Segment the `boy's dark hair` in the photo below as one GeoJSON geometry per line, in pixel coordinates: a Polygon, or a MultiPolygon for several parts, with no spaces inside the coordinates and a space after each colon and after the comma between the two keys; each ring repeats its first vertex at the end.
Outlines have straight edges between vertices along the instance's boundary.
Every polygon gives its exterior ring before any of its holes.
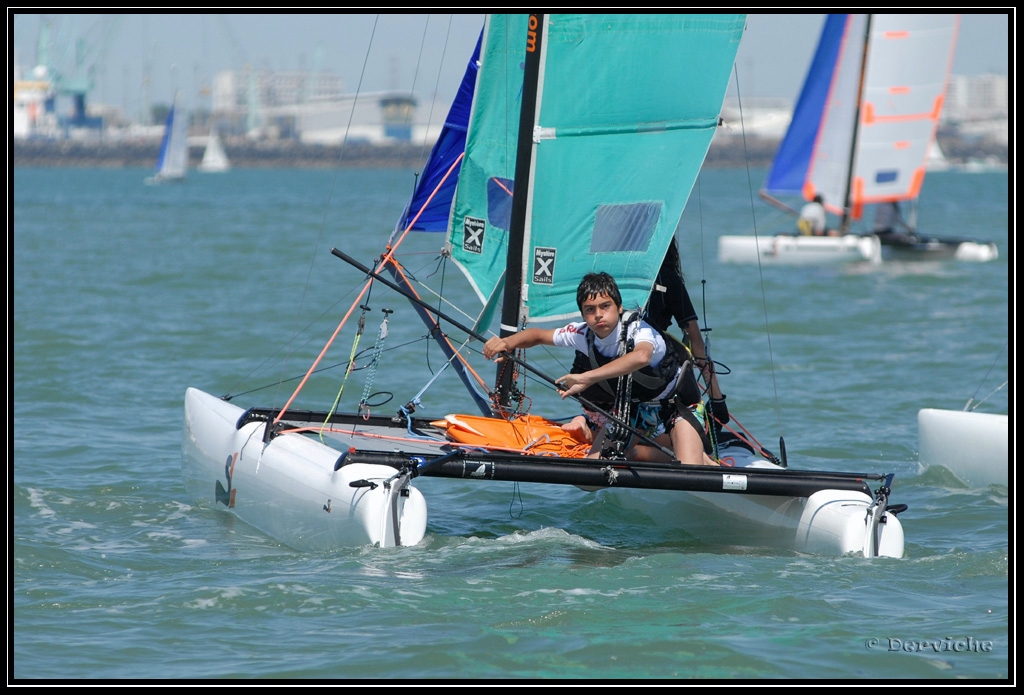
{"type": "Polygon", "coordinates": [[[582,313],[582,304],[586,301],[602,294],[606,295],[614,301],[617,307],[621,308],[622,304],[621,296],[615,279],[609,274],[604,272],[586,274],[579,284],[577,291],[577,302],[578,308],[582,313]]]}

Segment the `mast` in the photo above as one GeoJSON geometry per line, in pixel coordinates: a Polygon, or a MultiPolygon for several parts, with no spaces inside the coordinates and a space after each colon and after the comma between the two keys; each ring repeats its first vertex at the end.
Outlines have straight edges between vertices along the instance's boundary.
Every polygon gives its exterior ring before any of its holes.
{"type": "Polygon", "coordinates": [[[873,15],[869,13],[866,17],[866,22],[855,106],[855,113],[846,180],[846,188],[843,201],[843,213],[840,228],[840,233],[845,234],[849,231],[851,216],[851,206],[850,195],[855,163],[857,142],[858,138],[867,58],[869,50],[872,20],[873,15]]]}
{"type": "MultiPolygon", "coordinates": [[[[524,259],[529,188],[533,148],[533,131],[535,126],[544,14],[531,13],[528,22],[522,100],[518,134],[518,141],[506,265],[506,270],[500,326],[500,336],[504,338],[518,331],[525,319],[523,308],[524,259]]],[[[498,404],[503,408],[509,408],[514,374],[513,365],[507,360],[498,364],[495,385],[495,394],[498,404]]]]}

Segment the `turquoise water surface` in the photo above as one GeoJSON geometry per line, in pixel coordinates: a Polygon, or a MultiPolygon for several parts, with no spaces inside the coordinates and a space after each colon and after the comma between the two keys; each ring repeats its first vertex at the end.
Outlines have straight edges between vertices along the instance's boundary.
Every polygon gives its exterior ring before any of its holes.
{"type": "MultiPolygon", "coordinates": [[[[921,231],[992,239],[1001,257],[987,265],[952,262],[804,268],[723,266],[717,262],[717,236],[772,231],[792,223],[755,198],[764,171],[707,170],[692,195],[679,233],[687,284],[710,335],[711,354],[731,372],[721,378],[733,414],[772,450],[784,436],[791,467],[896,473],[891,502],[910,505],[900,517],[908,539],[905,559],[834,558],[699,541],[664,529],[578,488],[420,478],[431,511],[426,538],[419,546],[393,549],[351,548],[317,554],[295,552],[222,512],[193,504],[180,480],[184,389],[233,394],[241,405],[283,405],[350,305],[362,276],[329,253],[336,246],[367,263],[380,253],[413,185],[407,170],[237,170],[221,175],[193,174],[179,186],[144,186],[145,170],[16,169],[13,176],[13,462],[10,492],[13,634],[9,680],[394,679],[1010,679],[1009,578],[1012,567],[1008,488],[969,489],[944,469],[922,470],[917,458],[917,411],[926,407],[960,409],[973,396],[985,412],[1009,413],[1009,301],[1008,175],[936,173],[926,180],[919,213],[921,231]]],[[[385,288],[374,288],[363,349],[372,346],[382,307],[396,310],[372,391],[381,392],[378,412],[390,413],[417,393],[444,361],[406,302],[385,288]]],[[[480,309],[457,269],[438,262],[441,235],[421,235],[404,242],[398,255],[409,269],[470,315],[480,309]]],[[[354,334],[344,330],[296,406],[328,409],[340,385],[354,334]]],[[[423,413],[476,412],[454,374],[445,374],[423,396],[423,413]]],[[[542,384],[530,383],[533,412],[560,417],[572,411],[542,384]]],[[[341,407],[353,409],[365,387],[366,371],[352,373],[341,407]]],[[[564,353],[537,353],[538,364],[553,373],[571,362],[564,353]]],[[[474,357],[488,379],[495,368],[474,357]]]]}

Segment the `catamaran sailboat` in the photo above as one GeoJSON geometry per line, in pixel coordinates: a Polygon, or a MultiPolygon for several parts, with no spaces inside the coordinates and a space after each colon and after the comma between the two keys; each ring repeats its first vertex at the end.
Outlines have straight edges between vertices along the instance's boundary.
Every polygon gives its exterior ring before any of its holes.
{"type": "MultiPolygon", "coordinates": [[[[531,412],[522,387],[527,377],[553,384],[550,378],[518,354],[508,354],[492,385],[481,378],[449,332],[459,331],[478,342],[500,304],[500,330],[506,334],[530,324],[576,317],[575,291],[580,276],[599,267],[616,277],[626,307],[644,306],[717,127],[726,86],[745,23],[745,15],[488,15],[478,49],[413,198],[382,255],[369,267],[336,247],[331,253],[356,269],[365,282],[334,335],[361,305],[371,283],[401,293],[431,330],[480,413],[450,411],[424,418],[418,394],[392,416],[372,415],[361,404],[351,412],[293,410],[295,395],[316,371],[326,346],[285,406],[245,408],[192,387],[186,391],[183,454],[184,485],[196,500],[230,512],[289,546],[313,551],[353,545],[416,545],[426,534],[429,504],[414,482],[420,476],[574,486],[607,496],[683,533],[715,541],[731,535],[813,553],[903,557],[904,533],[897,515],[906,506],[889,504],[893,474],[798,470],[748,437],[724,435],[717,440],[717,466],[585,458],[586,450],[555,422],[531,412]],[[421,299],[395,253],[408,232],[443,223],[448,230],[444,253],[463,270],[484,307],[471,327],[421,299]],[[676,89],[657,89],[668,80],[676,89]]],[[[629,423],[608,412],[611,421],[643,438],[629,423]]],[[[387,313],[377,338],[387,334],[387,313]]]]}
{"type": "Polygon", "coordinates": [[[982,262],[999,256],[995,244],[959,237],[940,238],[920,235],[916,227],[916,204],[930,164],[957,37],[958,15],[921,13],[917,14],[837,14],[828,16],[787,132],[774,159],[761,197],[773,205],[796,215],[798,206],[821,193],[827,210],[841,219],[838,237],[808,237],[793,233],[719,237],[719,260],[728,263],[801,264],[836,262],[950,258],[982,262]],[[909,202],[912,212],[898,230],[880,235],[873,227],[859,233],[851,226],[876,205],[909,202]],[[803,199],[792,206],[784,200],[803,199]]]}

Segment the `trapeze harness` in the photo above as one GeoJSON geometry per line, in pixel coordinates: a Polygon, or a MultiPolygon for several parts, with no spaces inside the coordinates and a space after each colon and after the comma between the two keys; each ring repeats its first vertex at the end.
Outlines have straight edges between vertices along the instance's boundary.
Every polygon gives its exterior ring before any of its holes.
{"type": "MultiPolygon", "coordinates": [[[[617,408],[623,416],[628,408],[627,420],[635,413],[637,404],[660,400],[663,409],[667,407],[672,408],[700,432],[707,453],[711,452],[711,444],[701,423],[688,407],[700,403],[702,399],[700,389],[693,374],[692,364],[688,356],[683,360],[675,341],[651,326],[662,337],[666,346],[666,354],[656,367],[648,365],[624,377],[617,377],[599,382],[587,388],[580,395],[602,408],[617,408]],[[669,385],[674,382],[675,387],[664,396],[669,385]]],[[[571,372],[582,373],[602,366],[633,350],[635,346],[634,338],[629,335],[632,325],[641,321],[638,312],[625,312],[620,319],[621,327],[616,355],[609,357],[603,355],[595,348],[595,336],[592,330],[586,331],[587,354],[577,350],[571,372]]]]}

